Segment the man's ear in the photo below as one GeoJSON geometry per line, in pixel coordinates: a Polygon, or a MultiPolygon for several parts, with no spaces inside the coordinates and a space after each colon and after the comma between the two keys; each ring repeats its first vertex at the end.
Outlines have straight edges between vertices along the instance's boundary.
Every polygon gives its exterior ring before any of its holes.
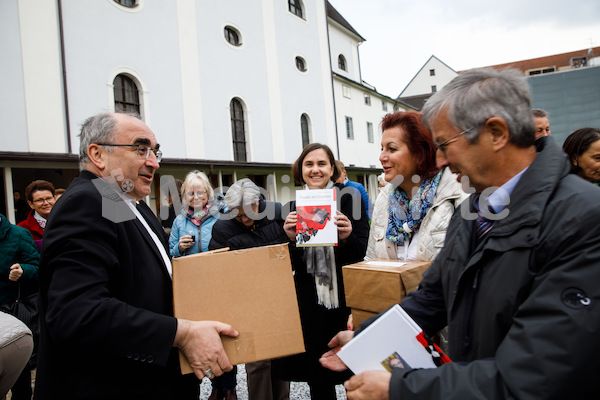
{"type": "Polygon", "coordinates": [[[492,144],[493,148],[497,151],[502,149],[509,143],[510,139],[510,134],[508,126],[505,120],[501,118],[497,117],[493,117],[488,119],[485,124],[487,128],[491,135],[492,144]]]}
{"type": "Polygon", "coordinates": [[[105,169],[105,161],[106,153],[101,145],[95,144],[90,144],[87,149],[87,154],[90,161],[95,167],[101,171],[105,169]]]}

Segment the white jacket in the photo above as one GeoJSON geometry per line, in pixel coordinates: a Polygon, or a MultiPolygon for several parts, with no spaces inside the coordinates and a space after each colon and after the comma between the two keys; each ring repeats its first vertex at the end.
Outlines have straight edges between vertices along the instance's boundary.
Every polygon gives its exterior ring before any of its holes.
{"type": "MultiPolygon", "coordinates": [[[[458,206],[469,195],[462,191],[460,183],[456,181],[456,176],[446,167],[441,178],[432,205],[426,214],[420,226],[417,246],[417,259],[423,261],[433,261],[443,246],[445,241],[446,231],[451,217],[458,206]]],[[[379,258],[397,260],[397,244],[386,238],[389,214],[388,201],[388,194],[391,184],[387,184],[379,193],[376,200],[372,217],[368,245],[365,260],[379,258]]]]}

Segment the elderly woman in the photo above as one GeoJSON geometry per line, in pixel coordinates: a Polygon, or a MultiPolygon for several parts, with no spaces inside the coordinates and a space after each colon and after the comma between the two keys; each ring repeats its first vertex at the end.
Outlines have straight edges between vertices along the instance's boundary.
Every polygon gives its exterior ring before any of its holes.
{"type": "MultiPolygon", "coordinates": [[[[286,243],[288,238],[282,227],[281,204],[277,202],[265,201],[261,195],[259,187],[248,178],[244,178],[234,183],[226,192],[225,201],[229,213],[217,221],[213,229],[212,239],[209,245],[210,250],[226,247],[235,250],[277,244],[286,243]]],[[[248,395],[249,400],[278,399],[288,399],[290,391],[290,382],[276,379],[271,374],[271,360],[267,360],[246,364],[248,395]]]]}
{"type": "Polygon", "coordinates": [[[412,111],[401,112],[386,115],[381,122],[382,133],[380,161],[384,170],[384,178],[388,183],[377,198],[373,214],[366,259],[381,258],[388,259],[432,261],[443,247],[447,226],[454,211],[467,196],[449,169],[440,170],[436,165],[436,148],[429,130],[422,124],[420,114],[412,111]]]}
{"type": "Polygon", "coordinates": [[[212,235],[212,229],[220,214],[226,210],[222,195],[215,195],[207,176],[199,171],[192,171],[187,174],[181,189],[181,195],[183,204],[181,214],[176,217],[173,223],[169,239],[170,256],[177,257],[207,251],[212,235]]]}
{"type": "Polygon", "coordinates": [[[563,144],[563,150],[567,155],[571,163],[571,173],[576,174],[582,178],[599,186],[600,180],[600,129],[587,127],[575,131],[568,136],[563,144]]]}
{"type": "Polygon", "coordinates": [[[344,189],[343,185],[334,183],[340,175],[332,152],[328,146],[316,142],[306,146],[291,168],[294,179],[304,185],[304,189],[333,189],[337,190],[338,212],[334,218],[338,233],[338,246],[320,247],[295,247],[297,218],[295,202],[290,203],[292,212],[285,219],[284,228],[290,241],[290,250],[306,350],[304,354],[273,360],[273,373],[281,379],[307,382],[310,388],[311,398],[323,400],[336,399],[335,385],[344,381],[349,375],[324,369],[319,363],[319,358],[328,348],[327,343],[339,330],[344,329],[350,312],[345,303],[344,286],[342,276],[342,266],[363,260],[365,254],[369,229],[366,211],[361,196],[354,190],[344,189]]]}

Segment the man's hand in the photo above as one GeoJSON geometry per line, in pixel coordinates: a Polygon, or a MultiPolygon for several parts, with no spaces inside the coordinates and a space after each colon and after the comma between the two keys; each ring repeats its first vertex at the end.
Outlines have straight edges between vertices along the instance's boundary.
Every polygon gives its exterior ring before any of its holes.
{"type": "Polygon", "coordinates": [[[173,345],[183,352],[186,358],[189,362],[195,374],[200,379],[204,379],[206,371],[210,369],[215,376],[219,376],[233,368],[224,350],[220,336],[221,334],[233,337],[237,337],[238,333],[231,326],[217,321],[193,321],[182,319],[178,319],[178,324],[175,339],[173,345]]]}
{"type": "Polygon", "coordinates": [[[352,339],[354,335],[354,331],[341,331],[327,344],[332,349],[321,356],[319,360],[322,366],[331,370],[339,372],[344,371],[348,368],[343,362],[337,355],[342,346],[344,345],[352,339]]]}
{"type": "Polygon", "coordinates": [[[11,281],[16,281],[20,279],[23,274],[23,270],[19,263],[11,265],[8,279],[11,281]]]}
{"type": "Polygon", "coordinates": [[[343,384],[347,391],[347,400],[353,400],[365,399],[374,400],[385,400],[389,399],[389,387],[391,375],[388,371],[367,371],[353,377],[343,384]]]}

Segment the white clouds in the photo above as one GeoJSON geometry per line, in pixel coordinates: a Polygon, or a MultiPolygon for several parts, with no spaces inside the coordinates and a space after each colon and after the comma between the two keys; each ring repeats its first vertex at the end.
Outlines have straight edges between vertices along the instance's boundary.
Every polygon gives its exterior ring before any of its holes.
{"type": "Polygon", "coordinates": [[[582,49],[600,45],[600,1],[594,0],[505,0],[501,2],[461,0],[411,0],[330,0],[330,2],[367,41],[360,46],[363,79],[376,86],[379,91],[392,97],[397,96],[433,53],[454,70],[458,70],[504,63],[582,49]]]}

